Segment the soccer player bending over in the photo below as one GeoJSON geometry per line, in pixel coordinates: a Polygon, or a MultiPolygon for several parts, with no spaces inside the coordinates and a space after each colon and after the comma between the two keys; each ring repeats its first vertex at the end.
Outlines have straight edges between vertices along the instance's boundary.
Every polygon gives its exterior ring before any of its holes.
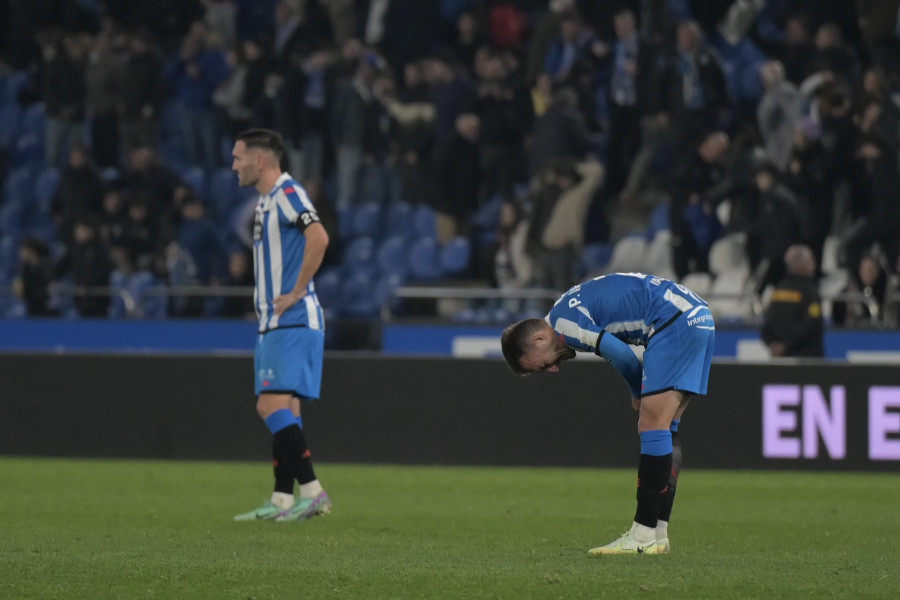
{"type": "Polygon", "coordinates": [[[271,499],[255,510],[236,516],[237,521],[257,520],[299,521],[330,512],[331,502],[315,475],[302,427],[299,399],[313,400],[319,397],[324,349],[324,320],[313,284],[313,276],[321,265],[329,239],[305,190],[279,167],[284,147],[281,135],[271,130],[255,129],[239,133],[233,151],[233,170],[237,172],[240,186],[254,186],[260,195],[256,209],[253,229],[255,285],[254,297],[259,326],[254,358],[257,411],[272,434],[275,486],[271,499]],[[294,480],[299,483],[299,497],[294,500],[294,480]]]}
{"type": "Polygon", "coordinates": [[[681,448],[678,439],[679,422],[691,395],[706,394],[715,333],[713,318],[707,303],[695,293],[681,285],[655,276],[639,273],[618,273],[598,277],[569,289],[556,303],[544,319],[528,319],[509,326],[502,334],[501,344],[505,359],[513,371],[519,374],[558,372],[563,361],[573,358],[576,351],[593,352],[607,360],[623,377],[632,395],[632,404],[639,413],[638,431],[640,436],[641,452],[638,470],[637,507],[633,524],[627,532],[611,543],[589,550],[589,554],[661,554],[669,551],[668,527],[681,465],[681,448]],[[628,345],[645,346],[643,366],[628,345]]]}

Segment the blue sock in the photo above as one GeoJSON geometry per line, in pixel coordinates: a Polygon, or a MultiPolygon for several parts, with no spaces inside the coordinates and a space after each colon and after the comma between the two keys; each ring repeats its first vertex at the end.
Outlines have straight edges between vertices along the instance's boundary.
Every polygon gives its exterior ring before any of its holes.
{"type": "Polygon", "coordinates": [[[670,429],[670,431],[673,432],[677,433],[678,432],[681,419],[676,419],[671,422],[670,429]]]}
{"type": "Polygon", "coordinates": [[[293,413],[290,409],[281,409],[274,412],[265,418],[266,425],[273,435],[289,426],[297,424],[297,422],[293,413]]]}
{"type": "Polygon", "coordinates": [[[663,456],[672,454],[673,447],[671,430],[653,430],[640,433],[641,445],[641,454],[653,456],[663,456]]]}
{"type": "Polygon", "coordinates": [[[297,415],[296,418],[296,422],[298,426],[302,429],[303,429],[302,415],[297,415]]]}

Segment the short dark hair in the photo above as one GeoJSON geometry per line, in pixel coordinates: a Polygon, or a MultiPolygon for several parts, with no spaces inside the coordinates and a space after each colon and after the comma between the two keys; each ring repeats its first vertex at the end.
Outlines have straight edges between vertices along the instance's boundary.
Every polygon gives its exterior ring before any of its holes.
{"type": "Polygon", "coordinates": [[[278,132],[267,129],[258,128],[246,130],[237,135],[236,141],[242,141],[249,148],[256,148],[272,151],[280,161],[284,151],[284,142],[282,137],[278,132]]]}
{"type": "Polygon", "coordinates": [[[522,368],[520,361],[525,352],[531,345],[531,336],[546,322],[542,319],[532,318],[520,321],[506,328],[501,335],[501,346],[504,357],[507,363],[513,372],[517,374],[526,374],[529,372],[522,368]]]}

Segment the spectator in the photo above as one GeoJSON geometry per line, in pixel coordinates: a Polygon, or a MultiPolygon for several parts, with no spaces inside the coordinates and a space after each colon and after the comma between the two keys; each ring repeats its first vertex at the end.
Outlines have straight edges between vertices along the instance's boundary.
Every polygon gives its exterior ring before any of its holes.
{"type": "Polygon", "coordinates": [[[821,265],[824,242],[832,230],[834,211],[834,195],[835,181],[833,155],[827,151],[821,140],[821,126],[809,118],[804,118],[799,121],[795,131],[795,139],[788,166],[786,181],[801,203],[801,213],[807,217],[806,226],[803,232],[804,241],[813,251],[817,264],[821,265]]]}
{"type": "MultiPolygon", "coordinates": [[[[864,204],[860,208],[861,214],[854,222],[846,234],[844,251],[849,265],[858,264],[863,256],[875,242],[879,242],[890,264],[895,264],[900,254],[900,201],[896,192],[900,187],[900,171],[897,164],[897,153],[892,151],[881,138],[864,130],[864,134],[856,154],[859,172],[858,177],[864,204]]],[[[863,127],[867,126],[864,120],[863,127]]]]}
{"type": "Polygon", "coordinates": [[[233,0],[200,0],[205,10],[204,19],[206,25],[209,31],[218,38],[218,42],[222,47],[229,48],[233,47],[237,38],[236,23],[237,11],[233,0]]]}
{"type": "Polygon", "coordinates": [[[758,291],[765,289],[768,285],[778,283],[785,271],[784,256],[789,247],[800,242],[801,236],[801,220],[797,198],[780,180],[780,172],[772,163],[766,162],[756,172],[756,180],[759,197],[756,213],[752,216],[747,233],[747,248],[751,269],[756,269],[762,265],[762,273],[758,280],[758,291]]]}
{"type": "Polygon", "coordinates": [[[880,263],[880,257],[874,253],[870,253],[863,256],[853,272],[849,282],[840,295],[840,299],[835,301],[832,308],[832,319],[837,326],[848,327],[862,327],[871,326],[878,323],[883,319],[886,306],[888,287],[888,276],[886,271],[880,263]]]}
{"type": "Polygon", "coordinates": [[[195,21],[183,42],[178,55],[171,60],[164,69],[164,78],[171,87],[182,112],[182,140],[187,153],[187,160],[192,165],[198,165],[211,170],[220,163],[215,117],[212,107],[212,96],[217,87],[229,78],[229,69],[224,52],[210,45],[206,28],[202,21],[195,21]]]}
{"type": "Polygon", "coordinates": [[[900,17],[900,0],[857,0],[856,5],[859,29],[868,54],[873,64],[887,72],[895,75],[900,74],[900,43],[897,36],[898,15],[900,17]]]}
{"type": "Polygon", "coordinates": [[[723,69],[716,55],[705,45],[703,34],[696,22],[688,21],[678,25],[676,47],[664,60],[658,88],[660,111],[674,128],[673,133],[675,148],[688,147],[705,136],[720,120],[722,111],[730,107],[731,103],[723,69]]]}
{"type": "Polygon", "coordinates": [[[731,103],[723,70],[714,53],[705,45],[702,32],[695,21],[684,21],[678,25],[675,47],[662,55],[659,62],[659,71],[651,98],[656,100],[650,107],[656,118],[645,119],[642,124],[642,146],[631,167],[626,185],[619,198],[624,202],[631,202],[645,185],[645,176],[658,149],[668,143],[678,150],[695,148],[711,133],[718,128],[722,113],[731,103]]]}
{"type": "Polygon", "coordinates": [[[439,143],[451,135],[455,129],[456,117],[469,110],[476,94],[472,83],[456,63],[446,56],[434,56],[425,60],[425,74],[427,82],[431,87],[435,113],[434,135],[435,141],[439,143]]]}
{"type": "Polygon", "coordinates": [[[783,67],[779,61],[769,61],[760,66],[760,77],[765,92],[757,107],[757,123],[769,158],[782,172],[787,166],[795,137],[794,128],[800,116],[800,104],[799,93],[795,85],[786,80],[783,67]]]}
{"type": "Polygon", "coordinates": [[[63,38],[61,45],[49,51],[51,55],[47,63],[43,79],[42,97],[46,104],[47,119],[45,133],[45,160],[48,165],[58,166],[63,150],[83,142],[86,92],[84,60],[86,47],[84,43],[77,35],[68,35],[63,38]]]}
{"type": "Polygon", "coordinates": [[[811,41],[808,22],[803,16],[795,15],[788,18],[784,31],[784,46],[781,52],[781,61],[784,66],[787,80],[796,85],[800,85],[812,72],[812,65],[815,54],[815,48],[811,41]]]}
{"type": "Polygon", "coordinates": [[[19,248],[19,271],[18,276],[14,282],[14,289],[17,296],[25,303],[27,315],[31,317],[41,317],[56,316],[59,312],[50,307],[50,287],[54,271],[54,267],[49,249],[43,241],[38,238],[30,236],[23,239],[19,248]]]}
{"type": "Polygon", "coordinates": [[[681,163],[681,167],[675,169],[672,186],[671,219],[674,270],[680,279],[690,272],[707,272],[709,268],[708,251],[715,239],[717,219],[714,213],[717,191],[728,186],[728,173],[724,163],[731,141],[724,132],[716,132],[708,135],[689,159],[681,163]]]}
{"type": "Polygon", "coordinates": [[[121,72],[122,79],[119,87],[122,92],[122,100],[120,110],[120,128],[123,148],[128,152],[141,147],[155,148],[158,139],[159,109],[162,94],[161,63],[148,32],[142,30],[130,36],[128,41],[129,53],[121,72]]]}
{"type": "Polygon", "coordinates": [[[99,35],[94,40],[89,54],[85,78],[86,84],[86,107],[91,129],[91,147],[94,160],[98,168],[119,167],[119,135],[117,107],[122,103],[122,94],[119,86],[121,79],[117,62],[109,46],[110,40],[105,36],[99,35]]]}
{"type": "Polygon", "coordinates": [[[149,147],[134,148],[130,155],[130,168],[124,178],[124,184],[133,196],[143,195],[153,219],[157,219],[169,208],[176,195],[176,190],[184,185],[182,181],[171,169],[160,163],[154,150],[149,147]]]}
{"type": "Polygon", "coordinates": [[[102,180],[94,168],[90,165],[84,148],[77,145],[72,147],[69,153],[68,165],[62,173],[53,208],[62,239],[68,243],[72,240],[72,228],[77,218],[82,216],[95,217],[99,214],[103,196],[104,188],[102,180]]]}
{"type": "Polygon", "coordinates": [[[482,168],[485,178],[485,196],[490,197],[497,193],[509,198],[513,196],[514,182],[519,179],[524,159],[522,149],[525,133],[530,129],[532,114],[526,89],[515,84],[515,73],[508,72],[500,54],[488,51],[479,53],[479,57],[476,61],[477,83],[477,96],[472,109],[479,118],[481,124],[479,142],[481,148],[482,168]]]}
{"type": "MultiPolygon", "coordinates": [[[[195,196],[188,196],[181,205],[181,215],[176,242],[189,264],[189,271],[193,277],[190,283],[200,285],[215,285],[225,281],[227,272],[226,261],[227,254],[217,233],[215,225],[206,217],[203,203],[195,196]]],[[[199,316],[203,313],[204,305],[203,298],[195,296],[185,299],[184,305],[173,311],[177,316],[199,316]]],[[[171,282],[175,284],[185,284],[189,282],[171,282]]]]}
{"type": "Polygon", "coordinates": [[[291,170],[295,177],[308,179],[319,179],[323,176],[325,153],[325,144],[328,133],[328,107],[331,103],[333,92],[331,67],[332,63],[332,55],[325,51],[316,51],[308,55],[302,55],[296,52],[291,55],[291,62],[286,73],[286,80],[280,99],[283,128],[290,146],[291,170]]]}
{"type": "Polygon", "coordinates": [[[228,51],[226,57],[230,72],[229,79],[217,88],[213,95],[212,101],[224,126],[224,134],[232,138],[245,129],[249,128],[252,114],[250,110],[244,103],[244,96],[249,69],[245,52],[242,45],[238,45],[235,49],[228,51]]]}
{"type": "Polygon", "coordinates": [[[151,200],[147,192],[135,194],[128,206],[128,219],[124,233],[123,242],[128,258],[128,263],[132,269],[139,271],[151,271],[155,269],[159,259],[159,249],[160,245],[158,235],[159,227],[156,221],[151,218],[151,200]]]}
{"type": "Polygon", "coordinates": [[[650,87],[655,78],[655,55],[652,47],[638,37],[634,13],[626,9],[617,13],[614,18],[616,40],[611,47],[600,46],[602,57],[610,63],[609,101],[610,115],[609,140],[607,150],[608,181],[607,189],[610,194],[617,194],[625,184],[629,168],[641,145],[641,118],[645,113],[652,91],[650,87]]]}
{"type": "Polygon", "coordinates": [[[547,178],[543,181],[532,216],[529,235],[534,263],[535,286],[547,289],[564,290],[571,286],[578,276],[575,270],[584,243],[587,212],[602,183],[603,167],[593,160],[577,163],[563,159],[548,168],[547,178]]]}
{"type": "Polygon", "coordinates": [[[853,49],[844,43],[840,30],[834,23],[825,23],[819,27],[816,33],[814,42],[816,49],[812,65],[812,71],[826,71],[834,74],[837,78],[838,82],[852,89],[858,88],[861,79],[861,74],[859,60],[853,49]]]}
{"type": "Polygon", "coordinates": [[[438,241],[444,243],[456,236],[468,234],[470,218],[479,205],[481,198],[482,177],[479,141],[481,125],[479,118],[475,114],[467,113],[457,117],[455,134],[436,147],[434,156],[435,208],[437,212],[437,227],[438,241]]]}
{"type": "Polygon", "coordinates": [[[404,198],[417,200],[428,197],[431,185],[430,174],[423,165],[427,165],[434,140],[435,106],[425,78],[425,67],[423,61],[409,63],[405,66],[403,84],[395,95],[385,95],[382,99],[391,118],[391,144],[404,198]]]}
{"type": "Polygon", "coordinates": [[[532,177],[537,176],[550,164],[559,159],[572,159],[578,162],[585,157],[590,147],[588,128],[584,118],[577,108],[577,95],[569,88],[562,88],[555,93],[549,109],[535,124],[529,164],[529,170],[532,177]]]}
{"type": "Polygon", "coordinates": [[[374,93],[375,82],[384,67],[381,57],[372,52],[366,52],[359,63],[353,80],[338,92],[332,114],[332,130],[337,153],[337,208],[344,209],[356,202],[359,189],[359,181],[364,155],[376,153],[382,143],[379,119],[381,106],[374,93]]]}
{"type": "MultiPolygon", "coordinates": [[[[254,280],[251,256],[245,251],[238,250],[231,253],[228,258],[228,275],[224,285],[231,287],[238,287],[251,288],[254,284],[254,280]]],[[[230,295],[225,297],[222,312],[222,317],[248,320],[255,320],[255,310],[251,293],[244,295],[230,295]]]]}
{"type": "Polygon", "coordinates": [[[74,243],[62,260],[59,269],[61,273],[72,273],[76,288],[74,303],[77,311],[83,317],[106,317],[110,299],[108,293],[91,288],[108,287],[113,266],[107,246],[98,234],[95,219],[81,215],[74,224],[74,243]]]}
{"type": "Polygon", "coordinates": [[[824,356],[824,331],[821,304],[815,275],[817,268],[813,252],[805,245],[792,245],[787,250],[784,257],[786,268],[786,274],[779,282],[772,293],[769,306],[766,310],[761,336],[773,357],[815,357],[820,358],[824,356]]]}
{"type": "Polygon", "coordinates": [[[483,45],[484,41],[479,22],[475,15],[471,12],[464,12],[457,19],[452,45],[454,53],[458,58],[463,67],[469,72],[475,72],[475,58],[477,50],[483,45]]]}
{"type": "MultiPolygon", "coordinates": [[[[533,282],[532,260],[527,251],[529,223],[525,218],[521,209],[517,204],[510,202],[504,202],[501,206],[498,228],[498,248],[495,254],[494,263],[494,277],[498,288],[513,290],[523,289],[533,282]]],[[[513,303],[517,309],[519,303],[513,303]]]]}
{"type": "Polygon", "coordinates": [[[130,274],[133,270],[130,260],[130,256],[127,247],[127,233],[129,221],[128,210],[123,196],[124,192],[118,187],[109,187],[103,196],[102,209],[98,221],[98,228],[101,237],[110,250],[110,255],[116,270],[124,274],[130,274]]]}
{"type": "Polygon", "coordinates": [[[570,77],[576,69],[577,63],[591,53],[591,46],[596,39],[592,32],[582,24],[576,12],[572,11],[562,14],[560,22],[560,29],[559,36],[551,42],[544,57],[544,72],[548,74],[555,84],[571,83],[570,77]]]}

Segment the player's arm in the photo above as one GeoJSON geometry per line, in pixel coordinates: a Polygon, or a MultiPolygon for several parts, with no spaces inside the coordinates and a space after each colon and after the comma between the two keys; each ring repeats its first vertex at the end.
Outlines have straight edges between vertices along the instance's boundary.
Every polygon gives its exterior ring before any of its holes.
{"type": "Polygon", "coordinates": [[[596,353],[609,362],[619,373],[625,381],[633,398],[641,398],[642,365],[628,344],[624,343],[613,335],[603,331],[600,335],[596,353]]]}
{"type": "Polygon", "coordinates": [[[314,212],[302,212],[294,225],[301,230],[306,240],[301,267],[293,289],[288,294],[275,298],[275,312],[279,315],[302,299],[306,295],[308,285],[321,265],[329,242],[329,236],[314,212]]]}

